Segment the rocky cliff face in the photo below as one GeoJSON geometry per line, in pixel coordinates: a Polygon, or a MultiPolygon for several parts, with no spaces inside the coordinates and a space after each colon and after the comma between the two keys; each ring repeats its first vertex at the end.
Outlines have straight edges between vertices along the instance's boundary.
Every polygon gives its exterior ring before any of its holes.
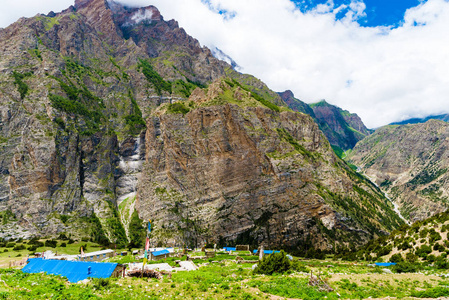
{"type": "Polygon", "coordinates": [[[251,242],[305,249],[311,246],[327,249],[353,242],[357,244],[398,226],[401,222],[394,213],[391,206],[377,189],[335,157],[326,139],[310,117],[289,111],[280,97],[255,77],[238,73],[225,63],[216,59],[173,21],[165,22],[155,7],[129,8],[110,1],[98,0],[77,0],[74,6],[61,13],[21,20],[0,32],[0,197],[1,237],[11,237],[39,235],[53,236],[63,232],[78,238],[86,236],[97,242],[112,242],[124,245],[129,238],[128,222],[136,209],[142,219],[154,219],[155,233],[153,241],[196,244],[208,241],[251,242]]]}
{"type": "Polygon", "coordinates": [[[290,91],[286,91],[279,94],[291,109],[308,114],[313,117],[331,144],[332,145],[341,149],[344,150],[352,149],[357,142],[373,132],[374,131],[368,129],[357,114],[352,114],[335,106],[329,104],[325,101],[309,105],[294,97],[293,93],[290,91]]]}
{"type": "Polygon", "coordinates": [[[307,241],[322,249],[333,249],[333,241],[342,246],[344,240],[359,244],[386,229],[395,227],[402,222],[390,210],[390,205],[369,182],[360,177],[335,156],[328,142],[310,116],[287,111],[274,111],[257,102],[248,92],[228,81],[217,81],[209,87],[207,92],[198,90],[191,96],[190,109],[184,110],[184,114],[172,112],[170,107],[161,106],[147,121],[146,149],[147,153],[137,208],[145,218],[153,218],[158,225],[154,232],[154,239],[159,240],[191,244],[215,241],[238,242],[255,244],[263,242],[271,246],[299,248],[307,246],[307,241]]]}
{"type": "Polygon", "coordinates": [[[378,129],[375,133],[358,143],[348,158],[352,162],[361,167],[365,174],[373,180],[396,201],[403,215],[411,221],[421,220],[448,208],[448,194],[449,188],[447,184],[448,178],[447,170],[449,153],[448,146],[449,124],[443,121],[431,120],[423,124],[407,125],[400,126],[396,125],[388,126],[378,129]]]}
{"type": "Polygon", "coordinates": [[[6,236],[54,235],[63,232],[72,232],[75,236],[96,234],[82,229],[100,225],[106,230],[105,234],[112,241],[123,241],[125,232],[119,220],[118,210],[122,208],[130,215],[133,211],[138,178],[145,155],[145,123],[143,119],[151,109],[172,99],[183,99],[197,86],[191,82],[203,83],[225,74],[226,64],[215,59],[208,49],[203,48],[173,22],[165,22],[155,8],[127,9],[113,2],[93,1],[76,1],[75,6],[59,14],[42,15],[31,19],[23,19],[0,32],[0,105],[1,112],[0,135],[1,150],[0,211],[9,216],[0,234],[6,236]],[[151,37],[136,44],[132,38],[125,39],[125,28],[151,37]],[[165,74],[174,82],[169,89],[159,89],[160,83],[150,79],[162,80],[158,73],[165,74]],[[176,49],[182,59],[176,60],[177,56],[163,57],[171,49],[176,49]],[[168,67],[157,60],[156,55],[171,63],[168,67]],[[146,63],[146,75],[139,67],[143,59],[146,63]]]}

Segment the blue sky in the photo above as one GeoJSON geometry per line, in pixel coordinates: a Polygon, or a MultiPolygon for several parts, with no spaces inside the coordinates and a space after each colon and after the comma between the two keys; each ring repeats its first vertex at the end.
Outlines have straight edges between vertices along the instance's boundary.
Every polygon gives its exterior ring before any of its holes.
{"type": "MultiPolygon", "coordinates": [[[[398,26],[403,21],[404,15],[407,9],[414,7],[420,4],[420,0],[365,0],[363,1],[366,6],[365,10],[366,16],[359,19],[358,23],[363,26],[375,27],[376,26],[398,26]]],[[[328,0],[291,0],[303,12],[307,12],[314,8],[319,4],[326,4],[328,0]]],[[[344,0],[335,0],[333,4],[337,7],[343,5],[349,5],[352,1],[344,0]]],[[[343,12],[337,15],[337,17],[344,17],[344,9],[343,12]]]]}
{"type": "MultiPolygon", "coordinates": [[[[449,0],[406,1],[402,0],[253,0],[117,0],[127,5],[142,6],[155,5],[166,20],[175,19],[186,31],[203,45],[212,48],[217,47],[236,61],[242,72],[251,74],[262,80],[274,91],[292,90],[296,97],[308,103],[316,102],[325,99],[330,103],[358,114],[369,128],[374,128],[393,122],[410,118],[449,113],[449,0]]],[[[57,12],[73,4],[74,0],[17,0],[4,2],[0,11],[0,27],[4,27],[23,16],[29,17],[40,13],[57,12]]]]}

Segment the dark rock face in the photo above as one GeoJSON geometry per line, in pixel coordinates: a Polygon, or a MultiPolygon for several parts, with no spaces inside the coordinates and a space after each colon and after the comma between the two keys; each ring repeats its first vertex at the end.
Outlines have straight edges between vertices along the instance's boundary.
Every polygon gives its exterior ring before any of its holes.
{"type": "Polygon", "coordinates": [[[449,188],[447,183],[448,148],[449,124],[443,121],[431,120],[423,124],[386,126],[379,129],[372,135],[358,143],[348,158],[352,162],[361,167],[366,174],[394,199],[405,218],[411,221],[422,220],[435,214],[444,211],[448,208],[448,194],[449,188]]]}
{"type": "Polygon", "coordinates": [[[309,105],[294,97],[293,93],[289,90],[279,94],[291,109],[307,114],[313,117],[331,144],[344,150],[352,149],[356,143],[373,132],[374,131],[368,129],[357,114],[352,114],[335,106],[329,104],[325,101],[309,105]]]}
{"type": "Polygon", "coordinates": [[[236,72],[227,64],[214,58],[207,48],[203,48],[174,21],[166,22],[154,6],[132,10],[110,1],[98,0],[77,0],[74,6],[61,13],[21,20],[0,32],[0,214],[2,225],[0,237],[54,236],[64,231],[76,238],[87,237],[98,242],[106,240],[124,245],[127,241],[129,220],[136,208],[142,219],[154,218],[155,234],[159,241],[196,244],[208,240],[243,241],[303,249],[312,245],[322,249],[332,249],[335,240],[342,245],[347,241],[359,243],[396,227],[401,223],[378,190],[335,157],[327,141],[310,117],[286,111],[284,101],[259,80],[236,72]],[[373,203],[368,208],[359,199],[373,203]]]}

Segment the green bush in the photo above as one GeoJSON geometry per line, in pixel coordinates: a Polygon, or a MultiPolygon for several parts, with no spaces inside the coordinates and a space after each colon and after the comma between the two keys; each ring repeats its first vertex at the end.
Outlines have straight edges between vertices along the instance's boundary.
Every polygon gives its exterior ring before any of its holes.
{"type": "Polygon", "coordinates": [[[437,241],[442,239],[441,235],[432,228],[430,231],[429,242],[432,243],[436,242],[437,241]]]}
{"type": "Polygon", "coordinates": [[[45,247],[55,248],[57,245],[57,241],[55,240],[47,240],[45,243],[45,247]]]}
{"type": "Polygon", "coordinates": [[[24,250],[26,249],[25,245],[21,244],[19,245],[14,246],[13,250],[16,251],[24,250]]]}
{"type": "Polygon", "coordinates": [[[38,247],[35,245],[33,245],[29,247],[28,248],[27,250],[31,252],[36,252],[36,251],[38,247]]]}
{"type": "Polygon", "coordinates": [[[279,252],[271,254],[265,257],[258,265],[253,272],[257,274],[262,274],[271,275],[275,273],[282,273],[286,272],[291,269],[291,264],[284,251],[279,252]]]}
{"type": "Polygon", "coordinates": [[[66,247],[68,245],[65,243],[61,243],[60,247],[66,247]]]}
{"type": "Polygon", "coordinates": [[[416,255],[422,258],[426,258],[428,254],[432,252],[432,250],[430,246],[426,245],[422,245],[421,247],[416,250],[416,255]]]}
{"type": "Polygon", "coordinates": [[[446,247],[441,244],[437,243],[436,243],[433,248],[435,251],[444,252],[446,249],[446,247]]]}
{"type": "Polygon", "coordinates": [[[420,269],[420,265],[416,263],[402,262],[400,262],[393,266],[393,270],[397,273],[411,273],[416,272],[420,269]]]}
{"type": "Polygon", "coordinates": [[[31,75],[31,73],[28,73],[22,74],[15,71],[14,70],[12,75],[14,79],[14,84],[17,85],[17,86],[21,99],[24,99],[29,90],[29,89],[28,85],[22,80],[31,75]]]}
{"type": "Polygon", "coordinates": [[[401,254],[399,253],[395,253],[397,254],[392,255],[390,259],[391,262],[396,263],[403,262],[404,260],[401,254]]]}
{"type": "Polygon", "coordinates": [[[184,115],[188,113],[190,110],[187,106],[183,105],[185,104],[181,102],[177,102],[170,104],[167,109],[167,112],[170,113],[175,114],[180,113],[184,115]]]}
{"type": "Polygon", "coordinates": [[[108,278],[92,278],[92,283],[93,287],[99,290],[106,288],[110,285],[110,279],[108,278]]]}
{"type": "Polygon", "coordinates": [[[15,243],[13,242],[9,243],[7,243],[6,246],[6,248],[13,248],[15,245],[15,243]]]}
{"type": "Polygon", "coordinates": [[[416,262],[418,260],[418,256],[416,254],[409,252],[406,255],[406,261],[412,263],[416,262]]]}
{"type": "Polygon", "coordinates": [[[441,256],[440,256],[438,257],[437,257],[434,263],[434,266],[438,269],[449,269],[449,263],[445,257],[441,256]]]}
{"type": "Polygon", "coordinates": [[[393,246],[394,245],[390,244],[387,246],[383,247],[378,250],[377,255],[379,257],[390,254],[391,250],[392,251],[393,246]]]}

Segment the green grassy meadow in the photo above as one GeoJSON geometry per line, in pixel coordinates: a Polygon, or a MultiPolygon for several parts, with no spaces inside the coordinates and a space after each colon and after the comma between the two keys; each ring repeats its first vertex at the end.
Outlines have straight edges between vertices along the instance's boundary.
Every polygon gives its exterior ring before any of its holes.
{"type": "MultiPolygon", "coordinates": [[[[369,266],[367,262],[349,262],[328,258],[324,260],[306,260],[295,257],[289,270],[281,274],[275,273],[271,275],[255,274],[252,269],[253,263],[236,263],[237,254],[232,255],[223,252],[210,259],[193,259],[200,269],[191,272],[181,271],[165,274],[162,279],[140,278],[126,278],[94,279],[86,284],[70,284],[64,277],[42,274],[24,274],[20,269],[0,268],[0,299],[206,299],[361,299],[390,297],[400,299],[435,298],[449,296],[449,279],[442,277],[443,271],[427,266],[418,273],[400,273],[385,274],[382,268],[369,266]],[[321,290],[321,286],[309,286],[310,271],[315,275],[319,274],[321,279],[334,290],[330,292],[321,290]]],[[[59,240],[55,248],[42,247],[37,249],[40,251],[48,249],[58,253],[77,254],[80,246],[86,244],[88,252],[102,249],[97,245],[87,242],[76,242],[61,248],[59,240]]],[[[4,247],[0,249],[0,264],[5,265],[11,259],[22,259],[28,255],[28,250],[15,251],[4,247]],[[7,253],[2,251],[8,249],[7,253]]],[[[109,261],[124,263],[137,261],[132,255],[110,258],[109,261]]],[[[249,253],[238,253],[244,260],[254,260],[258,258],[249,253]]],[[[181,258],[169,258],[165,261],[175,267],[175,260],[186,259],[186,255],[181,258]]],[[[203,256],[201,252],[189,253],[190,257],[203,256]]]]}

